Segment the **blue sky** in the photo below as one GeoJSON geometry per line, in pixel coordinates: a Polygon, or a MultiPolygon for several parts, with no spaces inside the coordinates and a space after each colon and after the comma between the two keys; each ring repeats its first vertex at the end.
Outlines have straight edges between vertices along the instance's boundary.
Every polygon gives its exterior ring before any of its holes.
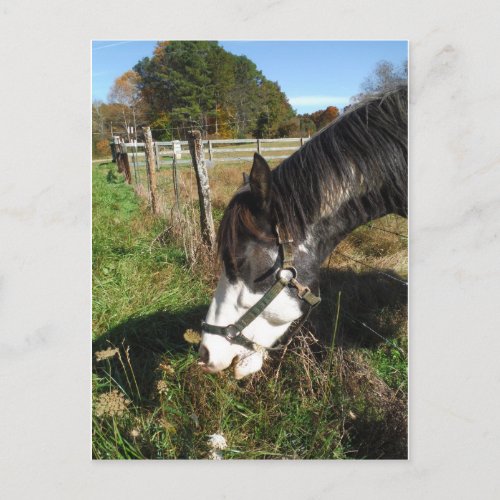
{"type": "MultiPolygon", "coordinates": [[[[268,79],[278,82],[294,108],[300,113],[311,112],[332,105],[342,108],[349,103],[350,97],[358,93],[362,82],[372,71],[378,61],[385,59],[399,66],[407,57],[407,41],[220,41],[219,43],[228,51],[237,55],[245,55],[252,60],[268,79]]],[[[152,55],[156,41],[94,41],[92,45],[92,86],[93,98],[105,101],[115,78],[131,68],[142,58],[152,55]]]]}

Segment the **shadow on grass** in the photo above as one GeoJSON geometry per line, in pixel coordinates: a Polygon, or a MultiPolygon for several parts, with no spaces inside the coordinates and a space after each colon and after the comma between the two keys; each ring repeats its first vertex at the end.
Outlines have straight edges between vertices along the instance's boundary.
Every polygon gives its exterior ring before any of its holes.
{"type": "MultiPolygon", "coordinates": [[[[401,353],[406,359],[407,313],[407,285],[392,279],[388,275],[401,280],[400,276],[389,270],[384,270],[385,275],[375,271],[360,274],[350,270],[337,270],[326,268],[321,271],[322,302],[312,319],[315,334],[323,344],[332,345],[333,333],[337,324],[335,342],[336,351],[340,360],[339,375],[343,392],[351,403],[356,418],[346,420],[345,426],[351,449],[356,450],[352,458],[387,459],[406,459],[408,451],[407,444],[407,390],[391,388],[381,380],[362,352],[378,350],[382,344],[402,346],[401,353]],[[339,313],[337,323],[337,309],[339,313]]],[[[392,347],[386,347],[390,352],[392,347]]]]}
{"type": "Polygon", "coordinates": [[[341,347],[351,347],[376,348],[384,339],[376,335],[373,330],[389,340],[394,339],[406,332],[406,324],[407,286],[397,280],[391,280],[390,276],[402,280],[399,276],[391,270],[383,270],[385,275],[375,271],[359,273],[349,270],[336,270],[328,268],[322,268],[320,278],[322,302],[313,318],[319,339],[330,346],[337,319],[337,309],[339,305],[339,321],[334,345],[341,347]]]}
{"type": "Polygon", "coordinates": [[[120,361],[115,357],[109,365],[97,362],[93,356],[95,374],[108,376],[110,370],[113,377],[126,388],[127,382],[127,371],[136,379],[139,390],[138,395],[134,396],[134,391],[130,390],[129,397],[133,399],[147,397],[152,393],[154,381],[158,378],[157,369],[163,357],[184,356],[193,348],[183,339],[183,333],[188,329],[199,330],[200,322],[207,312],[207,305],[194,307],[177,312],[161,311],[139,317],[133,317],[116,326],[93,341],[93,353],[104,350],[110,347],[119,347],[122,359],[127,367],[122,366],[120,361]]]}

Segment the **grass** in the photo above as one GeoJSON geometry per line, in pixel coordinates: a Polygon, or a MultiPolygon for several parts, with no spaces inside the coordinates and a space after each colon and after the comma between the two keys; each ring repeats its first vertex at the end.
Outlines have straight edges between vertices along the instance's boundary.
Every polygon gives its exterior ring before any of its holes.
{"type": "MultiPolygon", "coordinates": [[[[247,459],[406,458],[406,436],[407,348],[406,317],[406,287],[369,268],[333,253],[322,269],[322,302],[307,328],[303,327],[284,352],[273,353],[261,374],[236,382],[230,373],[206,375],[197,368],[196,346],[184,342],[183,333],[188,329],[197,330],[212,297],[215,271],[190,266],[176,240],[164,232],[165,220],[152,217],[132,187],[124,184],[113,163],[93,167],[93,457],[99,459],[205,459],[209,454],[208,435],[223,434],[229,446],[222,452],[224,458],[247,459]],[[385,337],[381,339],[365,327],[363,323],[385,337]]],[[[391,217],[373,223],[388,232],[364,226],[340,244],[340,252],[401,279],[406,279],[406,239],[391,233],[405,234],[405,221],[391,217]]],[[[215,216],[218,220],[233,190],[240,183],[242,170],[225,164],[210,171],[215,216]]],[[[183,186],[189,187],[189,171],[184,171],[183,186]]]]}

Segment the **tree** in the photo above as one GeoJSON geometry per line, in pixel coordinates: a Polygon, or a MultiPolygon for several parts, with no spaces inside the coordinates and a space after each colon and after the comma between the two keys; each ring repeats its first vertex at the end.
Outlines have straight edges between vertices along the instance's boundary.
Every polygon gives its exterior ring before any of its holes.
{"type": "Polygon", "coordinates": [[[108,101],[119,106],[121,117],[120,121],[123,126],[129,142],[131,141],[130,129],[132,125],[137,135],[137,114],[142,115],[140,106],[141,100],[140,88],[139,86],[140,78],[139,73],[129,70],[116,79],[108,95],[108,101]]]}
{"type": "Polygon", "coordinates": [[[244,56],[237,56],[225,51],[217,42],[199,41],[173,41],[158,43],[152,58],[145,58],[137,63],[133,70],[139,75],[138,84],[140,95],[151,121],[167,116],[172,130],[177,131],[185,138],[188,129],[194,126],[203,130],[205,136],[227,137],[251,135],[257,128],[266,136],[278,136],[280,124],[289,121],[295,114],[277,83],[268,81],[251,60],[244,56]]]}
{"type": "Polygon", "coordinates": [[[121,104],[131,108],[137,105],[140,99],[139,83],[140,77],[134,70],[129,70],[116,79],[108,95],[108,101],[121,104]]]}
{"type": "Polygon", "coordinates": [[[406,59],[399,67],[395,67],[393,63],[385,60],[382,60],[377,63],[375,68],[371,74],[365,78],[361,85],[362,92],[351,98],[352,103],[360,101],[363,97],[374,94],[387,91],[399,85],[406,85],[408,77],[408,62],[406,59]]]}
{"type": "Polygon", "coordinates": [[[314,122],[311,118],[311,115],[307,114],[301,114],[303,115],[298,115],[298,116],[300,123],[300,135],[303,136],[310,136],[314,134],[317,130],[316,124],[314,122]]]}
{"type": "Polygon", "coordinates": [[[110,145],[109,141],[105,139],[100,139],[102,140],[97,141],[95,145],[95,153],[100,156],[104,157],[112,154],[111,153],[110,145]]]}
{"type": "Polygon", "coordinates": [[[290,120],[295,117],[295,113],[289,103],[285,95],[281,90],[277,82],[272,82],[267,80],[263,80],[260,85],[259,94],[262,111],[259,113],[255,130],[255,134],[257,138],[270,137],[279,137],[287,134],[285,132],[291,128],[290,120]]]}
{"type": "Polygon", "coordinates": [[[93,154],[97,154],[103,156],[104,142],[107,144],[112,136],[113,119],[110,115],[109,110],[107,105],[100,101],[95,100],[92,104],[92,148],[93,154]]]}
{"type": "Polygon", "coordinates": [[[300,121],[300,130],[303,135],[310,135],[314,133],[322,128],[326,126],[334,120],[339,116],[340,112],[338,108],[334,106],[328,106],[327,108],[320,110],[314,112],[310,114],[299,115],[300,121]]]}
{"type": "Polygon", "coordinates": [[[99,134],[100,138],[101,139],[105,137],[105,118],[102,111],[102,107],[103,103],[100,101],[95,100],[92,104],[92,129],[94,134],[99,134]]]}
{"type": "Polygon", "coordinates": [[[193,125],[205,128],[208,123],[208,116],[215,111],[215,103],[214,86],[212,81],[208,62],[211,56],[211,52],[217,44],[216,42],[176,41],[172,42],[161,42],[156,48],[152,58],[144,58],[134,68],[140,77],[139,89],[142,97],[146,103],[153,118],[166,113],[169,117],[173,127],[185,129],[193,125]]]}
{"type": "Polygon", "coordinates": [[[315,123],[317,131],[327,125],[339,116],[339,111],[337,107],[333,106],[328,106],[326,109],[317,111],[311,114],[311,119],[315,123]]]}
{"type": "Polygon", "coordinates": [[[174,136],[171,124],[171,120],[168,114],[162,113],[150,124],[151,130],[154,140],[166,141],[170,141],[174,139],[174,136]]]}

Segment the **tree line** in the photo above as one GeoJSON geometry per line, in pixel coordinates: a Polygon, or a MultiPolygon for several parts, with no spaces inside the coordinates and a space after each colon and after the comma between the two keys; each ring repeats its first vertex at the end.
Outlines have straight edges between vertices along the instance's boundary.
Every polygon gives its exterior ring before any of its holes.
{"type": "MultiPolygon", "coordinates": [[[[142,59],[131,69],[116,79],[108,95],[108,103],[94,101],[92,109],[93,143],[95,153],[100,153],[107,148],[107,144],[111,135],[120,135],[129,141],[135,137],[133,132],[146,125],[151,127],[155,140],[185,139],[189,129],[198,128],[206,138],[243,138],[247,137],[270,138],[311,135],[339,116],[340,110],[333,106],[308,114],[297,114],[277,82],[269,81],[249,58],[228,53],[216,41],[167,41],[158,43],[152,56],[142,59]]],[[[379,82],[374,75],[369,82],[365,82],[367,91],[373,91],[379,82]]],[[[390,63],[384,62],[384,78],[390,76],[390,63]]],[[[397,73],[392,66],[393,77],[397,73]]]]}

